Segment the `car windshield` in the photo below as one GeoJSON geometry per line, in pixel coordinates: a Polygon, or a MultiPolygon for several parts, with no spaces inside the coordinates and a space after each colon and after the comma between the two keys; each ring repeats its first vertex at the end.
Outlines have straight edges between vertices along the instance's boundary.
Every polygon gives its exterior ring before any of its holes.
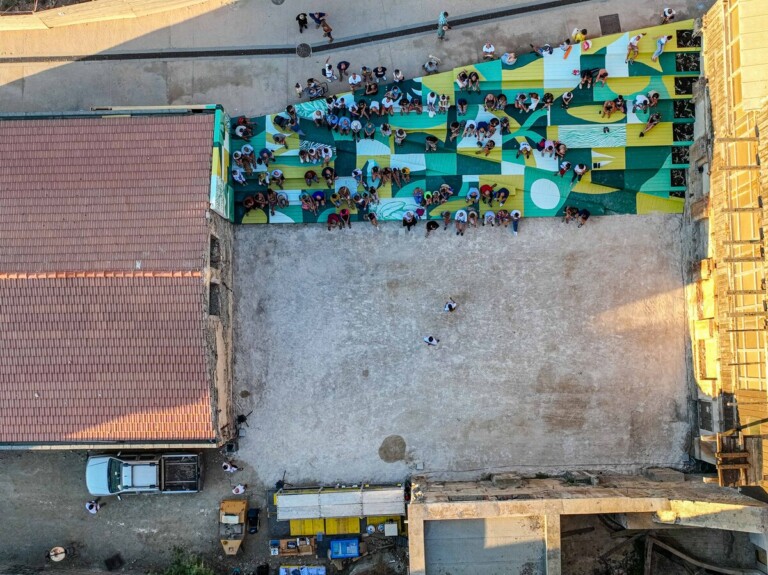
{"type": "Polygon", "coordinates": [[[115,493],[120,491],[122,487],[121,486],[122,468],[123,464],[118,460],[110,457],[108,468],[108,488],[110,493],[115,493]]]}

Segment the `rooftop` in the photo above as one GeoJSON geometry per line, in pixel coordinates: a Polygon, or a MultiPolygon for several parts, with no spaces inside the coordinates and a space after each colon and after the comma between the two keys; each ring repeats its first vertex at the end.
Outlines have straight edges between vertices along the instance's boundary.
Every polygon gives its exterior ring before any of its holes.
{"type": "Polygon", "coordinates": [[[152,441],[213,440],[210,376],[206,364],[205,292],[202,272],[208,247],[207,209],[210,186],[213,114],[110,117],[80,117],[0,121],[0,152],[6,160],[0,170],[0,241],[4,246],[0,263],[0,443],[76,443],[96,441],[152,441]]]}

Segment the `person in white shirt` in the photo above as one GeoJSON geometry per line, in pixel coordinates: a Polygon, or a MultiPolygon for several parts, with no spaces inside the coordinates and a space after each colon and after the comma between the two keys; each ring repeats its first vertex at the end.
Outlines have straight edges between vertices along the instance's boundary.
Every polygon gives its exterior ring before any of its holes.
{"type": "Polygon", "coordinates": [[[362,84],[362,78],[359,74],[355,73],[353,73],[349,76],[348,81],[350,87],[355,88],[362,84]]]}
{"type": "Polygon", "coordinates": [[[222,468],[225,472],[230,473],[234,473],[240,470],[239,469],[239,468],[232,462],[226,461],[222,463],[222,468]]]}
{"type": "Polygon", "coordinates": [[[519,144],[519,148],[515,158],[519,158],[521,154],[527,159],[529,159],[532,149],[531,145],[526,141],[524,141],[519,144]]]}
{"type": "Polygon", "coordinates": [[[537,107],[540,101],[540,99],[538,93],[531,92],[530,94],[529,92],[530,104],[528,110],[529,112],[533,112],[537,107]]]}
{"type": "Polygon", "coordinates": [[[676,14],[675,10],[671,8],[664,8],[662,14],[661,24],[665,24],[671,21],[675,18],[676,14]]]}
{"type": "Polygon", "coordinates": [[[644,94],[638,94],[635,98],[633,105],[633,112],[640,110],[644,112],[648,110],[649,100],[644,94]]]}
{"type": "Polygon", "coordinates": [[[237,183],[241,185],[246,185],[247,183],[244,170],[238,167],[232,168],[232,174],[233,180],[237,183]]]}
{"type": "Polygon", "coordinates": [[[466,228],[467,216],[467,212],[464,210],[458,210],[455,216],[456,235],[463,235],[466,228]]]}
{"type": "Polygon", "coordinates": [[[362,129],[362,123],[356,119],[351,122],[351,128],[353,137],[356,141],[360,141],[360,132],[362,129]]]}
{"type": "Polygon", "coordinates": [[[584,174],[586,174],[590,169],[584,164],[578,164],[572,167],[574,173],[571,182],[572,185],[575,182],[580,182],[584,174]]]}
{"type": "Polygon", "coordinates": [[[327,80],[332,82],[333,81],[338,79],[334,72],[333,65],[329,63],[327,63],[323,69],[323,73],[327,80]]]}
{"type": "Polygon", "coordinates": [[[427,98],[427,108],[429,112],[433,112],[434,113],[437,111],[435,105],[437,101],[437,94],[434,92],[430,92],[427,98]]]}
{"type": "Polygon", "coordinates": [[[495,48],[493,44],[489,42],[486,42],[482,49],[483,53],[483,60],[493,60],[495,57],[495,48]]]}
{"type": "Polygon", "coordinates": [[[657,38],[657,48],[651,58],[654,62],[658,60],[659,56],[663,53],[666,43],[673,39],[673,35],[669,35],[665,36],[661,36],[657,38]]]}
{"type": "Polygon", "coordinates": [[[647,33],[641,33],[630,38],[628,46],[627,55],[625,59],[625,63],[632,63],[637,57],[639,53],[638,43],[647,33]]]}
{"type": "Polygon", "coordinates": [[[98,512],[102,505],[99,502],[99,498],[89,501],[85,505],[86,509],[89,513],[94,515],[98,512]]]}
{"type": "Polygon", "coordinates": [[[248,486],[246,485],[248,484],[242,484],[238,483],[232,490],[233,495],[239,495],[244,494],[248,486]]]}
{"type": "Polygon", "coordinates": [[[381,113],[382,115],[386,114],[393,115],[394,113],[393,109],[394,103],[390,97],[386,96],[381,100],[381,113]]]}
{"type": "Polygon", "coordinates": [[[444,311],[447,312],[453,312],[457,309],[458,305],[452,298],[449,298],[444,307],[444,311]]]}

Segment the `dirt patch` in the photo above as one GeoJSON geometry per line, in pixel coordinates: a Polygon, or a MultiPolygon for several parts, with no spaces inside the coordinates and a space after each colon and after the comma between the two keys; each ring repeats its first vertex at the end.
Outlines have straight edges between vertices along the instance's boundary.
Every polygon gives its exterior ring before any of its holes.
{"type": "Polygon", "coordinates": [[[406,448],[406,442],[400,435],[391,435],[384,440],[379,448],[379,457],[384,461],[390,463],[401,461],[405,458],[406,448]]]}

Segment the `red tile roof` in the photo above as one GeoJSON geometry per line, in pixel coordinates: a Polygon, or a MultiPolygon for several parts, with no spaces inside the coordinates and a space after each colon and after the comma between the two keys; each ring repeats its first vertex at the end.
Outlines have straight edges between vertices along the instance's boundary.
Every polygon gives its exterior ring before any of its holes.
{"type": "Polygon", "coordinates": [[[90,271],[148,269],[158,271],[201,269],[203,252],[201,246],[207,239],[204,215],[209,197],[213,126],[213,114],[197,114],[188,116],[158,116],[0,121],[0,244],[3,248],[0,264],[1,272],[21,271],[25,272],[81,270],[90,271]]]}
{"type": "Polygon", "coordinates": [[[0,297],[0,443],[208,440],[215,438],[206,337],[205,285],[201,273],[208,244],[207,206],[210,184],[213,114],[0,121],[0,297]]]}

